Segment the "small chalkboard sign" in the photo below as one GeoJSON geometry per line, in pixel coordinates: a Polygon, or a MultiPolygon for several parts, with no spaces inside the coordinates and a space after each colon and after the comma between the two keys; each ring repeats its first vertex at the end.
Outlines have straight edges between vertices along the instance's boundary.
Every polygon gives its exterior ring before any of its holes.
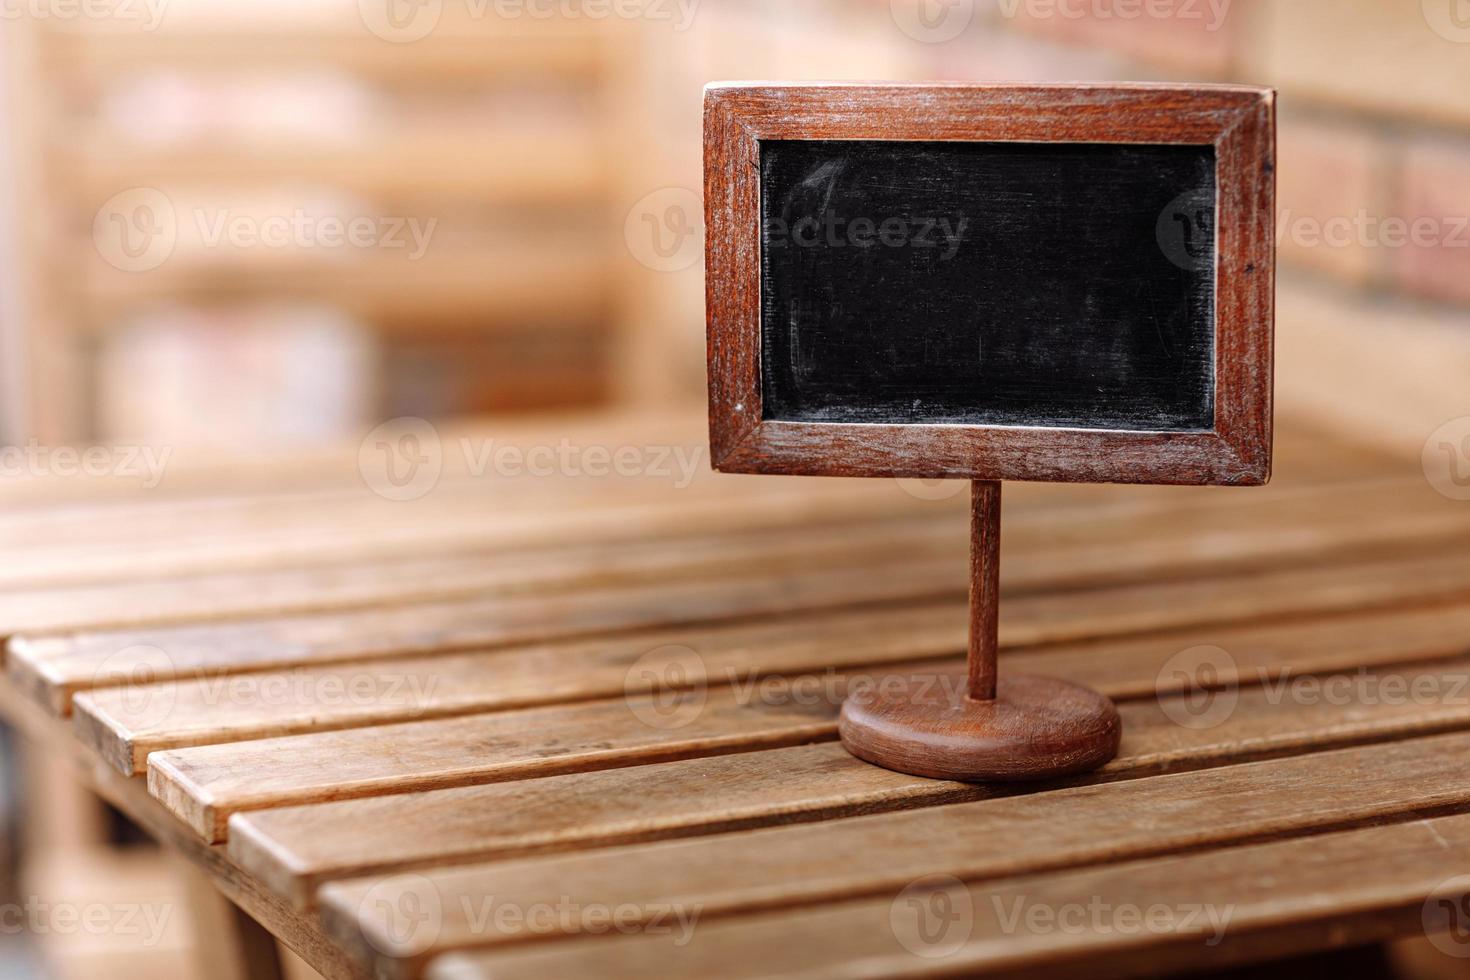
{"type": "Polygon", "coordinates": [[[712,459],[724,471],[828,475],[1197,484],[1259,485],[1269,478],[1273,287],[1274,105],[1270,91],[1235,86],[715,85],[706,91],[706,218],[712,459]]]}
{"type": "MultiPolygon", "coordinates": [[[[890,685],[847,701],[840,726],[844,744],[862,758],[911,773],[961,779],[1025,779],[1083,771],[1111,759],[1119,739],[1118,715],[1106,698],[1073,684],[995,672],[1000,480],[1259,485],[1270,473],[1274,252],[1274,93],[1240,86],[1115,85],[725,85],[706,89],[705,116],[708,353],[711,456],[716,469],[733,472],[974,480],[970,658],[960,699],[931,705],[890,685]]],[[[947,689],[920,682],[911,691],[947,689]]]]}

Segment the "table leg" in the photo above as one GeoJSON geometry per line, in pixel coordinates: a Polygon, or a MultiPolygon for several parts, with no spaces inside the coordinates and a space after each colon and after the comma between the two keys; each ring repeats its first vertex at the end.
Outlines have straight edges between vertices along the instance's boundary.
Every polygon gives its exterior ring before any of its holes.
{"type": "Polygon", "coordinates": [[[220,893],[204,872],[188,859],[179,855],[171,855],[189,897],[199,975],[214,980],[283,980],[283,970],[276,940],[263,926],[220,893]]]}

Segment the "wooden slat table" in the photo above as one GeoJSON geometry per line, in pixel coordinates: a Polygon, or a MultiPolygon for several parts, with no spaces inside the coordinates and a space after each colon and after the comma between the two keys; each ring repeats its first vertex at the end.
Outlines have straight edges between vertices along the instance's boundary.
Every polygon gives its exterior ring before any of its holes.
{"type": "Polygon", "coordinates": [[[178,463],[152,492],[51,477],[3,488],[0,630],[9,638],[0,701],[4,715],[169,846],[200,865],[228,897],[329,977],[872,977],[972,973],[1120,976],[1232,964],[1422,932],[1427,899],[1469,894],[1470,761],[1470,507],[1436,495],[1413,460],[1394,460],[1284,419],[1275,484],[1263,490],[1022,486],[1008,490],[1001,631],[1004,655],[1032,670],[1091,684],[1118,700],[1126,728],[1120,757],[1099,772],[1059,784],[991,788],[916,778],[859,763],[836,743],[835,716],[845,689],[895,670],[962,657],[966,616],[966,486],[716,476],[701,466],[685,486],[674,467],[608,477],[477,475],[465,445],[539,445],[699,451],[700,423],[621,418],[442,432],[444,476],[417,501],[384,500],[366,488],[355,447],[316,457],[178,463]]]}

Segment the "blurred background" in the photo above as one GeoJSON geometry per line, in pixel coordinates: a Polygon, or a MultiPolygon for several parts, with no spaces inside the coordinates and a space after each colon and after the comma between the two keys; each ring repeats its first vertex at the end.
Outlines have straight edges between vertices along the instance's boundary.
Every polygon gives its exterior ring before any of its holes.
{"type": "MultiPolygon", "coordinates": [[[[1262,83],[1280,88],[1278,408],[1282,422],[1338,427],[1412,458],[1441,423],[1461,415],[1470,377],[1470,3],[1465,0],[253,0],[0,0],[0,97],[0,447],[53,447],[105,442],[237,450],[356,442],[381,419],[588,410],[703,412],[703,300],[700,186],[702,85],[716,79],[1190,80],[1262,83]]],[[[187,881],[120,820],[57,773],[27,769],[12,742],[5,773],[4,908],[117,894],[175,910],[155,939],[19,928],[0,915],[0,976],[195,976],[187,881]]]]}

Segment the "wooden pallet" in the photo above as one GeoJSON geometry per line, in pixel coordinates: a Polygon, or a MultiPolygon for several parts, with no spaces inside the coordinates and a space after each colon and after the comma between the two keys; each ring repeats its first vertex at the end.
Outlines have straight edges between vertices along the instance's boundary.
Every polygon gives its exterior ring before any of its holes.
{"type": "MultiPolygon", "coordinates": [[[[1417,468],[1284,423],[1277,483],[1260,490],[1015,486],[1006,518],[1001,654],[1015,665],[1096,686],[1119,702],[1126,729],[1120,757],[1099,772],[1058,784],[996,788],[920,779],[857,762],[835,740],[842,693],[898,667],[956,661],[965,644],[965,496],[892,483],[696,475],[687,488],[648,478],[478,477],[449,465],[439,486],[417,502],[382,501],[355,479],[356,452],[254,465],[252,488],[241,491],[229,464],[181,462],[166,493],[68,486],[66,502],[0,518],[7,563],[0,630],[9,637],[0,708],[152,833],[201,867],[239,905],[328,977],[713,976],[1129,975],[1228,965],[1420,932],[1470,889],[1470,694],[1470,509],[1434,494],[1417,468]]],[[[587,446],[699,445],[698,426],[617,421],[511,432],[524,447],[575,434],[587,446]]],[[[9,489],[23,503],[43,487],[9,489]]]]}

